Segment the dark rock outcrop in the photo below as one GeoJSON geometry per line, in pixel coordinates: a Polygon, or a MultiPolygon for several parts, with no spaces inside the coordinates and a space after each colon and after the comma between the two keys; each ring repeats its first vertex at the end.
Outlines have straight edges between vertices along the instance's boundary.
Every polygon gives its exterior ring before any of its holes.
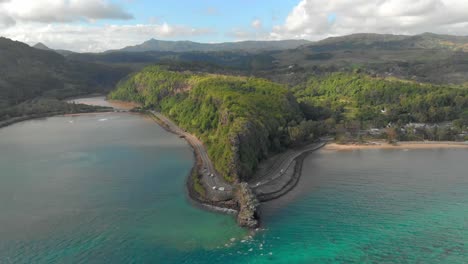
{"type": "Polygon", "coordinates": [[[256,210],[259,203],[255,196],[250,188],[247,183],[243,182],[238,185],[236,190],[235,197],[237,201],[239,209],[239,212],[237,217],[237,221],[240,226],[250,228],[254,228],[258,227],[259,223],[256,210]]]}

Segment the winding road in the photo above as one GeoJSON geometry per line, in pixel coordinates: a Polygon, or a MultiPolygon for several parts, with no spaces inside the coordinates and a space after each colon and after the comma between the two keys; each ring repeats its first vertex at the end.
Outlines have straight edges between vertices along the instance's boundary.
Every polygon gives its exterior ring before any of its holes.
{"type": "MultiPolygon", "coordinates": [[[[233,192],[233,188],[231,184],[227,183],[219,173],[217,173],[211,160],[208,155],[205,147],[201,141],[196,137],[180,128],[168,118],[156,111],[150,111],[153,115],[164,123],[170,131],[186,139],[186,140],[194,149],[197,157],[199,157],[202,163],[202,170],[199,172],[202,176],[202,183],[210,197],[219,200],[226,200],[232,198],[233,192]]],[[[272,165],[259,173],[249,184],[252,190],[270,189],[269,184],[277,185],[277,182],[282,182],[282,180],[278,181],[276,180],[282,177],[288,177],[285,172],[289,169],[295,159],[305,152],[313,151],[322,147],[327,143],[320,140],[320,142],[310,144],[301,148],[295,149],[290,149],[279,156],[272,165]],[[265,189],[261,187],[265,185],[265,189]]],[[[274,188],[283,188],[279,185],[274,188]]]]}
{"type": "Polygon", "coordinates": [[[301,148],[297,149],[291,149],[285,152],[274,162],[272,166],[261,172],[250,182],[249,181],[249,186],[254,190],[263,186],[285,175],[285,173],[289,168],[295,159],[305,152],[313,151],[318,149],[324,146],[327,142],[316,142],[318,143],[313,143],[301,148]]]}
{"type": "Polygon", "coordinates": [[[155,111],[149,111],[160,120],[165,123],[169,130],[180,136],[184,137],[187,141],[194,149],[196,153],[197,157],[199,157],[202,162],[202,168],[200,172],[202,176],[202,182],[205,186],[207,191],[210,195],[214,195],[223,199],[231,198],[232,194],[232,186],[224,180],[222,176],[218,173],[217,173],[211,160],[208,155],[205,147],[201,141],[196,137],[180,128],[173,122],[171,120],[160,113],[155,111]]]}

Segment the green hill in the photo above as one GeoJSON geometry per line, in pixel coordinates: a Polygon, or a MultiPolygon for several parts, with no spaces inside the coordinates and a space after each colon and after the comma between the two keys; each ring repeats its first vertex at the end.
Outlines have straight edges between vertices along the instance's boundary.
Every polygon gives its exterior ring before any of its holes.
{"type": "MultiPolygon", "coordinates": [[[[468,82],[468,63],[468,37],[441,35],[426,33],[419,35],[412,36],[369,34],[357,34],[327,39],[291,50],[287,50],[271,54],[275,62],[275,72],[273,76],[279,80],[281,76],[286,79],[293,73],[294,79],[303,78],[303,74],[343,71],[351,72],[356,69],[361,69],[370,74],[375,74],[381,77],[393,76],[409,80],[441,84],[462,84],[468,82]]],[[[270,71],[266,70],[265,75],[270,71]]]]}
{"type": "Polygon", "coordinates": [[[338,123],[343,122],[358,121],[363,125],[367,124],[373,127],[383,127],[390,123],[406,124],[411,122],[434,123],[458,120],[468,125],[468,89],[457,86],[444,86],[405,81],[394,78],[374,78],[364,74],[340,73],[332,73],[319,76],[310,76],[307,82],[293,88],[294,93],[307,117],[315,119],[331,119],[338,123]]]}
{"type": "Polygon", "coordinates": [[[206,144],[210,156],[216,167],[229,181],[246,180],[251,176],[259,161],[265,158],[271,153],[280,151],[287,147],[305,140],[311,139],[316,124],[312,121],[306,122],[295,99],[284,86],[261,79],[244,77],[204,74],[182,73],[167,71],[159,67],[151,66],[123,81],[119,84],[116,90],[108,96],[113,99],[137,101],[148,108],[157,108],[176,122],[183,128],[198,136],[206,144]]]}
{"type": "Polygon", "coordinates": [[[468,83],[468,49],[468,37],[431,34],[431,32],[414,36],[379,34],[357,34],[346,36],[330,38],[317,42],[301,45],[296,48],[271,50],[267,49],[253,53],[242,50],[226,49],[219,51],[200,49],[202,51],[184,51],[177,49],[166,48],[159,51],[150,51],[138,52],[120,51],[92,54],[72,54],[67,57],[76,60],[121,65],[130,65],[137,69],[156,63],[174,66],[177,70],[186,69],[200,71],[234,74],[252,75],[287,84],[296,84],[306,80],[309,75],[340,71],[352,72],[356,69],[360,69],[372,75],[383,77],[394,76],[402,79],[441,84],[459,84],[468,83]]]}
{"type": "MultiPolygon", "coordinates": [[[[20,42],[16,42],[5,38],[0,38],[0,120],[23,115],[24,113],[16,106],[34,99],[41,98],[63,99],[68,97],[94,93],[106,93],[122,78],[130,71],[126,68],[114,67],[84,62],[80,62],[69,60],[53,51],[37,49],[20,42]]],[[[36,108],[37,112],[41,110],[36,108]]]]}

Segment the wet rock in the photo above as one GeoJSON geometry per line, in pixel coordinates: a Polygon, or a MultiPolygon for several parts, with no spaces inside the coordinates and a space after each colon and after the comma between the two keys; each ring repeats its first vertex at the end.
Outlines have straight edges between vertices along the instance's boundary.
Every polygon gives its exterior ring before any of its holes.
{"type": "Polygon", "coordinates": [[[247,183],[243,182],[238,185],[236,193],[236,199],[238,203],[239,208],[239,212],[237,217],[237,221],[240,226],[251,228],[257,228],[259,224],[256,211],[259,203],[255,196],[250,188],[247,183]]]}

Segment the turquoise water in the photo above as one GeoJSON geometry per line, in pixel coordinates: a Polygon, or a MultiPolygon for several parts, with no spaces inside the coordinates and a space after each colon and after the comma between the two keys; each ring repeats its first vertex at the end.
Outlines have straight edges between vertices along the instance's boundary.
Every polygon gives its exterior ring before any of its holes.
{"type": "Polygon", "coordinates": [[[276,203],[264,207],[265,224],[269,230],[258,237],[268,241],[269,250],[275,254],[271,261],[264,261],[260,259],[253,263],[285,263],[288,259],[290,263],[468,263],[468,187],[467,158],[468,150],[440,150],[372,150],[348,152],[336,152],[320,151],[309,156],[305,161],[302,179],[296,190],[276,203]]]}
{"type": "Polygon", "coordinates": [[[57,117],[20,123],[0,130],[0,263],[175,263],[189,261],[196,252],[210,250],[224,244],[232,238],[240,238],[246,235],[245,231],[237,227],[232,217],[203,211],[192,206],[185,197],[184,182],[193,163],[193,152],[182,139],[161,129],[155,123],[140,116],[123,113],[112,113],[71,117],[57,117]]]}
{"type": "Polygon", "coordinates": [[[321,151],[313,153],[305,160],[302,177],[296,189],[281,199],[262,205],[261,210],[264,230],[259,231],[252,239],[246,239],[247,232],[236,227],[232,217],[203,211],[191,206],[184,194],[184,181],[193,162],[191,150],[183,140],[161,129],[152,122],[139,116],[125,113],[112,113],[69,117],[57,117],[20,123],[0,130],[0,263],[303,263],[468,263],[468,179],[467,150],[372,150],[347,152],[321,151]]]}

